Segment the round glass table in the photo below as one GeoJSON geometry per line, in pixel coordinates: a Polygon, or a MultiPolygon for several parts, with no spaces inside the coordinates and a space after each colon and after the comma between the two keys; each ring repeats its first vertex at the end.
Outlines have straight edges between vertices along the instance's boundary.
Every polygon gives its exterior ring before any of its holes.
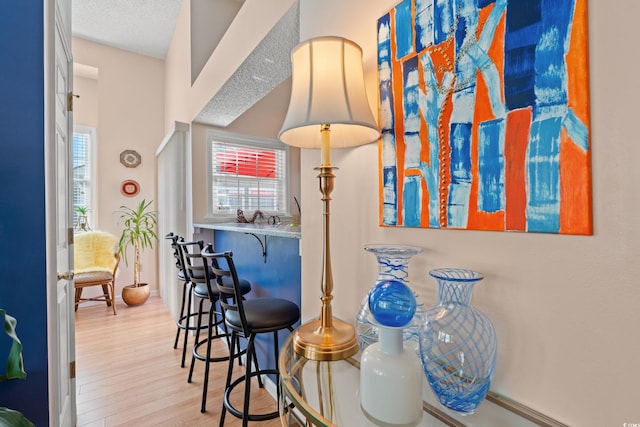
{"type": "MultiPolygon", "coordinates": [[[[280,352],[279,362],[280,376],[280,417],[283,426],[354,427],[364,427],[380,425],[368,419],[360,408],[359,389],[360,380],[359,369],[359,360],[360,354],[345,360],[329,362],[324,361],[320,362],[307,359],[299,355],[293,350],[293,333],[285,342],[280,352]]],[[[449,411],[440,405],[424,380],[423,396],[423,418],[417,426],[439,427],[446,426],[492,427],[499,426],[522,427],[544,426],[551,427],[567,426],[514,401],[491,392],[473,415],[463,416],[449,411]]]]}

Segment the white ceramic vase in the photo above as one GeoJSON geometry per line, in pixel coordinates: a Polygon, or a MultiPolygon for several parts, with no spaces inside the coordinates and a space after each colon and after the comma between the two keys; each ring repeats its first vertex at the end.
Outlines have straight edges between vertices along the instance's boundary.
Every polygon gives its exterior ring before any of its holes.
{"type": "Polygon", "coordinates": [[[360,393],[361,407],[366,416],[377,424],[400,426],[415,426],[420,422],[423,412],[422,386],[423,372],[419,358],[412,349],[405,349],[403,345],[403,328],[378,325],[379,341],[368,346],[362,354],[360,374],[360,393]]]}

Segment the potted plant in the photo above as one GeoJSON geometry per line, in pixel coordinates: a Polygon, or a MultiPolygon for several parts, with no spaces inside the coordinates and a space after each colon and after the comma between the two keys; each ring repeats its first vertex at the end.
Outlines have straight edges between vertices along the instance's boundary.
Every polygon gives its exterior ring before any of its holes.
{"type": "MultiPolygon", "coordinates": [[[[3,318],[4,330],[6,334],[12,341],[8,355],[5,373],[0,375],[0,381],[15,379],[23,379],[27,377],[23,367],[22,348],[22,344],[16,333],[16,327],[17,323],[16,319],[6,313],[4,309],[0,309],[0,317],[3,318]]],[[[0,426],[29,427],[35,426],[22,413],[5,407],[0,407],[0,426]]]]}
{"type": "Polygon", "coordinates": [[[75,210],[78,214],[76,228],[81,231],[87,231],[91,229],[88,223],[88,213],[90,212],[90,208],[83,206],[75,206],[75,210]]]}
{"type": "Polygon", "coordinates": [[[134,283],[123,288],[122,293],[123,300],[127,305],[132,306],[144,304],[150,295],[150,288],[148,284],[140,282],[140,252],[147,248],[152,249],[154,240],[157,241],[158,237],[154,229],[157,223],[157,212],[149,209],[153,201],[147,201],[144,199],[133,209],[126,206],[121,206],[118,212],[123,226],[122,232],[119,240],[118,247],[119,254],[124,258],[126,265],[128,265],[127,250],[128,246],[133,246],[134,256],[134,283]]]}

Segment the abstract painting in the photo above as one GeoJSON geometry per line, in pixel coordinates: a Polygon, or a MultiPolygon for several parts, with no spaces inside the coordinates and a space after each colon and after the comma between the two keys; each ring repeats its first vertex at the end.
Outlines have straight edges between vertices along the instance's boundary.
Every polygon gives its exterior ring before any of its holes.
{"type": "Polygon", "coordinates": [[[591,177],[587,12],[587,0],[404,0],[379,19],[377,24],[381,141],[379,146],[380,180],[380,224],[386,226],[575,234],[592,235],[591,177]]]}

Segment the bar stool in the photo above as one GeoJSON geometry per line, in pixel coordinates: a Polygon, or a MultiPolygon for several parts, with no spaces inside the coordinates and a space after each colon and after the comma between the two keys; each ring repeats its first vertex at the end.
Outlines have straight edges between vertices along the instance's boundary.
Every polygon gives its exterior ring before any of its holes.
{"type": "MultiPolygon", "coordinates": [[[[232,347],[231,335],[227,332],[222,312],[216,309],[220,294],[215,284],[215,278],[201,254],[204,245],[203,241],[184,243],[178,243],[182,250],[184,256],[187,276],[193,285],[192,294],[199,299],[198,314],[205,314],[204,301],[209,300],[207,323],[202,326],[202,316],[198,316],[197,325],[193,328],[196,332],[187,383],[191,383],[196,360],[205,362],[205,367],[201,408],[201,412],[206,412],[206,403],[210,365],[211,362],[229,361],[229,354],[222,356],[211,356],[211,349],[214,340],[225,338],[228,349],[232,347]],[[201,329],[207,329],[207,335],[201,339],[200,334],[201,329]],[[222,332],[219,327],[223,328],[222,332]]],[[[239,280],[240,294],[244,295],[251,291],[251,284],[245,280],[239,280]]],[[[230,283],[230,278],[224,281],[230,283]]]]}
{"type": "MultiPolygon", "coordinates": [[[[227,410],[236,417],[242,419],[242,425],[246,427],[249,421],[262,421],[276,418],[280,415],[277,410],[271,413],[253,414],[249,413],[249,403],[252,377],[258,377],[259,387],[264,387],[260,375],[276,375],[276,384],[280,383],[278,368],[260,369],[255,348],[255,339],[258,334],[273,333],[275,364],[277,365],[279,349],[278,340],[278,331],[285,329],[293,332],[293,326],[300,318],[300,308],[294,303],[285,299],[275,298],[256,298],[248,300],[243,299],[239,280],[231,252],[213,253],[212,245],[207,245],[202,252],[203,259],[211,259],[211,268],[216,279],[216,285],[219,292],[219,302],[223,310],[225,324],[231,331],[232,350],[240,347],[235,345],[239,337],[247,339],[246,350],[246,363],[245,374],[231,382],[235,359],[241,357],[243,352],[237,351],[232,351],[228,367],[223,404],[219,425],[223,426],[227,410]],[[230,401],[230,396],[234,388],[242,383],[245,385],[244,401],[242,410],[235,408],[230,401]],[[226,270],[219,266],[222,259],[226,265],[226,270]],[[231,278],[231,283],[227,282],[224,278],[231,278]],[[256,369],[251,369],[254,364],[256,369]]],[[[209,274],[207,268],[204,273],[209,274]]],[[[278,400],[280,391],[278,387],[278,400]]]]}
{"type": "Polygon", "coordinates": [[[182,293],[180,311],[178,318],[176,322],[177,329],[173,348],[177,349],[178,344],[180,337],[181,331],[185,331],[183,339],[181,363],[181,367],[185,367],[185,363],[187,350],[188,332],[195,330],[195,326],[192,326],[192,318],[200,314],[191,312],[191,298],[193,285],[189,280],[181,247],[178,242],[184,243],[184,238],[171,232],[164,237],[171,241],[171,246],[175,260],[175,265],[178,270],[177,277],[182,283],[182,293]]]}

